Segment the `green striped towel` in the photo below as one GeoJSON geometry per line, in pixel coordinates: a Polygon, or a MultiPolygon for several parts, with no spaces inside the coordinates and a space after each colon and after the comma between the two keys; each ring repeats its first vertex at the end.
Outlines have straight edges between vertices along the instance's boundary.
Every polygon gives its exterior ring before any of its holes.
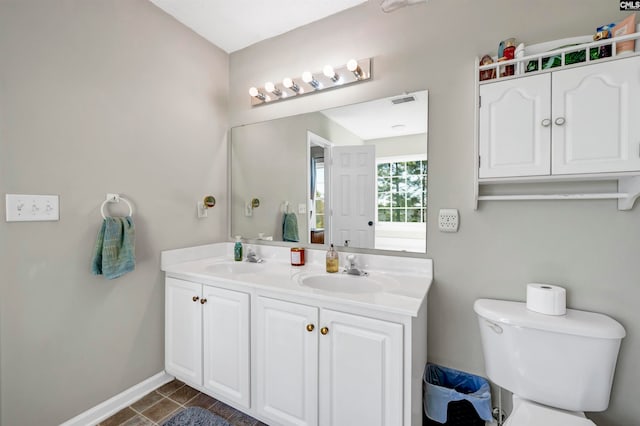
{"type": "Polygon", "coordinates": [[[117,278],[135,269],[135,230],[133,221],[131,217],[109,217],[105,218],[97,237],[92,264],[92,273],[95,275],[104,275],[106,279],[112,279],[117,278]]]}

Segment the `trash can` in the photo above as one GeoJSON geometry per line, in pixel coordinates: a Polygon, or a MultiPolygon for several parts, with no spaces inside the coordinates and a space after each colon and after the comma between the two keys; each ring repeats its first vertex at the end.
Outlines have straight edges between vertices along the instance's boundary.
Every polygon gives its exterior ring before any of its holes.
{"type": "Polygon", "coordinates": [[[433,364],[426,364],[423,380],[424,400],[424,415],[423,423],[428,426],[438,426],[443,424],[450,426],[484,426],[486,421],[492,421],[491,395],[488,381],[481,377],[464,372],[433,364]]]}

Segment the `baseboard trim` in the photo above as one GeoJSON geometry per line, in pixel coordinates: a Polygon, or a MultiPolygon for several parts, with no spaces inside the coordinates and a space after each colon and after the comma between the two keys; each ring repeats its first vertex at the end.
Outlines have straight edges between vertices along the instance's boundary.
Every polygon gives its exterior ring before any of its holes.
{"type": "Polygon", "coordinates": [[[136,401],[152,391],[174,379],[174,377],[169,375],[163,371],[137,384],[115,396],[95,406],[60,425],[61,426],[82,426],[95,425],[136,401]]]}

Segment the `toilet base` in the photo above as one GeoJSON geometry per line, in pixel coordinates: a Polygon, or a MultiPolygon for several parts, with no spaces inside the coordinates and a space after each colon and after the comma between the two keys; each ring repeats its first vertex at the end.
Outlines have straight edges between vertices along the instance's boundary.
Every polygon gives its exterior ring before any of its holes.
{"type": "Polygon", "coordinates": [[[597,426],[593,422],[585,417],[583,413],[566,411],[546,406],[527,400],[521,398],[513,394],[513,411],[504,424],[504,426],[538,426],[542,425],[547,426],[597,426]]]}

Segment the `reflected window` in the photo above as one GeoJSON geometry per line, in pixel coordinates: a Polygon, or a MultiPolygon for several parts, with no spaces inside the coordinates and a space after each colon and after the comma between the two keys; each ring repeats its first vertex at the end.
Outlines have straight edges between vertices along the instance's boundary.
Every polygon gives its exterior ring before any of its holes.
{"type": "Polygon", "coordinates": [[[377,221],[383,223],[425,223],[427,216],[427,160],[415,158],[401,161],[387,161],[380,159],[377,163],[377,221]]]}

